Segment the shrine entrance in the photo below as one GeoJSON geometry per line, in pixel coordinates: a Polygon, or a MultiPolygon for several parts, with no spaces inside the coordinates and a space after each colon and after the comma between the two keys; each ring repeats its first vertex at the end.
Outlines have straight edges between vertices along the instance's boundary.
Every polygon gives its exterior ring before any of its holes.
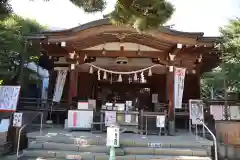
{"type": "Polygon", "coordinates": [[[115,103],[124,103],[127,101],[132,101],[133,105],[136,106],[136,109],[139,110],[143,109],[147,111],[153,111],[155,110],[151,107],[152,108],[148,108],[151,104],[152,103],[151,100],[152,100],[151,95],[151,88],[146,85],[136,84],[129,84],[115,83],[111,84],[105,83],[103,83],[98,85],[98,89],[97,93],[98,101],[102,102],[101,103],[101,104],[105,104],[106,102],[110,103],[114,102],[115,103]]]}

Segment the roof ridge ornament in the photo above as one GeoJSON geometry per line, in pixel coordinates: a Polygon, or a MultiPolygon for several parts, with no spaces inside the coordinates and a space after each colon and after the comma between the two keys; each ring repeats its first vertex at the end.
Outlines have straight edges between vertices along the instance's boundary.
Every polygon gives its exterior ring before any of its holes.
{"type": "Polygon", "coordinates": [[[120,40],[124,40],[127,36],[134,35],[139,35],[139,33],[113,33],[110,32],[106,33],[102,33],[106,35],[112,35],[117,37],[115,38],[118,38],[120,40]]]}

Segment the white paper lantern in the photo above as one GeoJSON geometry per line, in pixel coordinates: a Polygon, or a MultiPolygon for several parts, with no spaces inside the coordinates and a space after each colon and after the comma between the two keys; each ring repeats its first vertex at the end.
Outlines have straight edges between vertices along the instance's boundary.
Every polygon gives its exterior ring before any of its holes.
{"type": "Polygon", "coordinates": [[[150,67],[148,74],[148,76],[152,76],[152,71],[150,67]]]}
{"type": "Polygon", "coordinates": [[[100,74],[100,70],[98,70],[98,80],[102,80],[101,79],[100,75],[101,76],[100,74]]]}
{"type": "Polygon", "coordinates": [[[122,78],[121,73],[118,78],[118,82],[122,82],[122,78]]]}
{"type": "Polygon", "coordinates": [[[135,73],[134,76],[134,81],[137,81],[138,80],[137,73],[135,73]]]}
{"type": "Polygon", "coordinates": [[[91,74],[93,74],[93,67],[91,65],[89,72],[91,74]]]}
{"type": "Polygon", "coordinates": [[[107,78],[107,74],[108,73],[104,72],[103,79],[106,80],[107,78]]]}

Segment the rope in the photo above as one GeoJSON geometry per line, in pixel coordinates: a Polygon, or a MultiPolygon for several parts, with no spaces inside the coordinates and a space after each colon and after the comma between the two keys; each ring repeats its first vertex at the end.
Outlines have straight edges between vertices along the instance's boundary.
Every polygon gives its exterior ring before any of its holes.
{"type": "Polygon", "coordinates": [[[146,71],[152,69],[154,67],[163,66],[159,64],[156,64],[146,68],[134,71],[126,72],[122,72],[114,71],[102,68],[95,65],[94,64],[86,63],[86,64],[91,66],[92,67],[97,69],[101,71],[107,72],[113,74],[120,74],[124,75],[133,74],[146,71]]]}

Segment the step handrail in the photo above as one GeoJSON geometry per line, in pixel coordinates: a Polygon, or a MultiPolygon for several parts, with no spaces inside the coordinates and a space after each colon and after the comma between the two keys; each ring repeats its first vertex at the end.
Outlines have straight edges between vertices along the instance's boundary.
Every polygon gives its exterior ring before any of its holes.
{"type": "Polygon", "coordinates": [[[40,125],[40,131],[39,132],[41,133],[39,133],[41,137],[42,133],[43,119],[43,113],[42,112],[38,112],[30,122],[23,125],[19,130],[18,134],[17,149],[17,159],[19,156],[19,151],[20,145],[21,133],[24,128],[31,124],[32,124],[33,120],[39,116],[39,114],[41,118],[40,122],[41,120],[40,125]]]}
{"type": "Polygon", "coordinates": [[[217,142],[216,137],[212,132],[200,118],[197,118],[197,119],[207,130],[211,135],[213,139],[214,143],[214,148],[215,160],[218,160],[217,146],[217,142]]]}

